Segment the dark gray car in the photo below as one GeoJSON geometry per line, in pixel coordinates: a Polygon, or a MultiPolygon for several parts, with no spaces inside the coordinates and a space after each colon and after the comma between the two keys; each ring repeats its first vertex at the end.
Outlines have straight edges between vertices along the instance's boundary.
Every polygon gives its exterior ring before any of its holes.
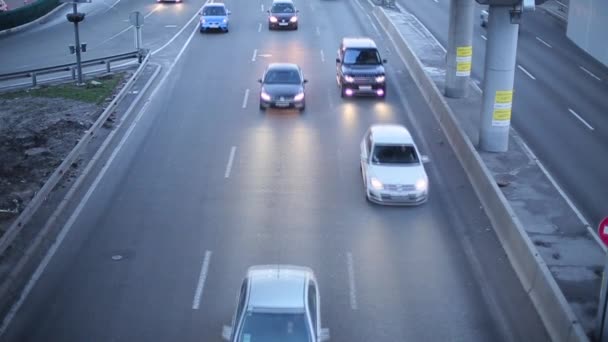
{"type": "Polygon", "coordinates": [[[271,107],[280,108],[296,108],[303,112],[305,108],[305,84],[307,81],[303,76],[301,69],[297,64],[287,63],[271,63],[266,69],[262,78],[257,81],[261,83],[260,96],[260,110],[264,110],[271,107]]]}
{"type": "Polygon", "coordinates": [[[272,4],[270,9],[267,11],[268,15],[268,24],[269,30],[278,29],[291,29],[298,30],[298,16],[299,10],[297,10],[291,0],[274,0],[272,4]]]}

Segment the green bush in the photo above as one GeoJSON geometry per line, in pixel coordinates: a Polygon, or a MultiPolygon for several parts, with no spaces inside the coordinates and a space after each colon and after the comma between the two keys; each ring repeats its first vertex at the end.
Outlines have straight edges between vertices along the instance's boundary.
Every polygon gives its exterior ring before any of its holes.
{"type": "Polygon", "coordinates": [[[59,0],[37,0],[37,1],[15,9],[0,13],[0,31],[16,27],[32,21],[43,16],[51,11],[55,8],[60,5],[59,0]]]}

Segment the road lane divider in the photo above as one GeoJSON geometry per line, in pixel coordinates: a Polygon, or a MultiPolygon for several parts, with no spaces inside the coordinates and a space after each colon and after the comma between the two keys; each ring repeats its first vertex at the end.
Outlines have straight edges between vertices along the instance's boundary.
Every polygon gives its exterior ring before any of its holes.
{"type": "Polygon", "coordinates": [[[354,263],[352,253],[348,252],[346,255],[346,263],[348,275],[349,291],[349,296],[350,306],[352,310],[357,310],[358,307],[357,302],[357,298],[355,282],[354,263]]]}
{"type": "Polygon", "coordinates": [[[531,300],[553,341],[588,341],[583,328],[576,317],[544,261],[525,231],[521,223],[473,145],[460,125],[442,93],[431,78],[407,41],[389,17],[384,8],[376,7],[373,12],[390,39],[440,125],[460,163],[465,171],[492,224],[497,235],[524,289],[531,300]]]}
{"type": "Polygon", "coordinates": [[[259,23],[258,26],[258,32],[261,32],[262,27],[262,23],[259,23]]]}
{"type": "Polygon", "coordinates": [[[602,80],[602,79],[594,74],[590,71],[584,67],[583,66],[579,66],[579,68],[592,77],[601,82],[602,80]]]}
{"type": "Polygon", "coordinates": [[[199,275],[197,285],[194,296],[192,306],[192,310],[198,310],[200,306],[201,299],[204,287],[208,272],[212,252],[208,250],[205,253],[205,254],[199,275]]]}
{"type": "Polygon", "coordinates": [[[248,89],[246,89],[243,100],[242,104],[242,108],[245,109],[247,106],[248,99],[250,90],[248,89]]]}
{"type": "Polygon", "coordinates": [[[552,48],[552,46],[541,38],[537,36],[536,35],[536,39],[540,42],[546,46],[550,48],[552,48]]]}
{"type": "Polygon", "coordinates": [[[481,37],[482,39],[487,41],[487,37],[485,35],[481,35],[481,37]]]}
{"type": "Polygon", "coordinates": [[[578,114],[573,110],[574,109],[568,108],[569,112],[574,116],[588,128],[588,129],[593,130],[595,129],[585,120],[578,114]]]}
{"type": "Polygon", "coordinates": [[[236,146],[232,146],[231,149],[229,156],[229,159],[226,168],[225,174],[225,178],[229,178],[230,176],[231,171],[236,151],[236,146]]]}
{"type": "Polygon", "coordinates": [[[257,54],[257,49],[254,49],[253,54],[251,60],[253,62],[255,62],[257,54]]]}
{"type": "Polygon", "coordinates": [[[517,66],[519,70],[520,69],[523,72],[530,78],[533,80],[536,80],[536,78],[522,66],[518,64],[517,66]]]}
{"type": "Polygon", "coordinates": [[[325,62],[325,58],[324,51],[322,50],[320,50],[320,55],[322,63],[323,62],[325,62]]]}

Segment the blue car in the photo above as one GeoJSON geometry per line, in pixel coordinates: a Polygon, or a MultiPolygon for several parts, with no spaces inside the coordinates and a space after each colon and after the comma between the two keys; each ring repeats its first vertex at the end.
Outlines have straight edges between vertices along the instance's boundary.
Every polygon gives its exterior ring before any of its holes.
{"type": "Polygon", "coordinates": [[[208,30],[219,30],[225,32],[229,32],[229,21],[228,16],[230,15],[230,11],[226,9],[225,5],[222,3],[207,3],[203,8],[200,14],[201,15],[200,24],[200,32],[202,33],[208,30]]]}

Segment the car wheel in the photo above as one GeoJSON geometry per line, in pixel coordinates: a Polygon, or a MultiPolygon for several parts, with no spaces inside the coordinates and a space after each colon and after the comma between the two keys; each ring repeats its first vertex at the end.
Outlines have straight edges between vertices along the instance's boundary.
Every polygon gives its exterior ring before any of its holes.
{"type": "Polygon", "coordinates": [[[294,28],[294,30],[298,30],[298,25],[295,25],[294,28]]]}
{"type": "Polygon", "coordinates": [[[260,103],[259,106],[260,111],[265,111],[266,109],[266,107],[260,103]]]}
{"type": "Polygon", "coordinates": [[[304,112],[305,110],[305,105],[303,105],[303,106],[299,108],[299,112],[304,112]]]}
{"type": "Polygon", "coordinates": [[[345,98],[346,97],[345,90],[344,88],[340,86],[340,92],[341,98],[345,98]]]}

